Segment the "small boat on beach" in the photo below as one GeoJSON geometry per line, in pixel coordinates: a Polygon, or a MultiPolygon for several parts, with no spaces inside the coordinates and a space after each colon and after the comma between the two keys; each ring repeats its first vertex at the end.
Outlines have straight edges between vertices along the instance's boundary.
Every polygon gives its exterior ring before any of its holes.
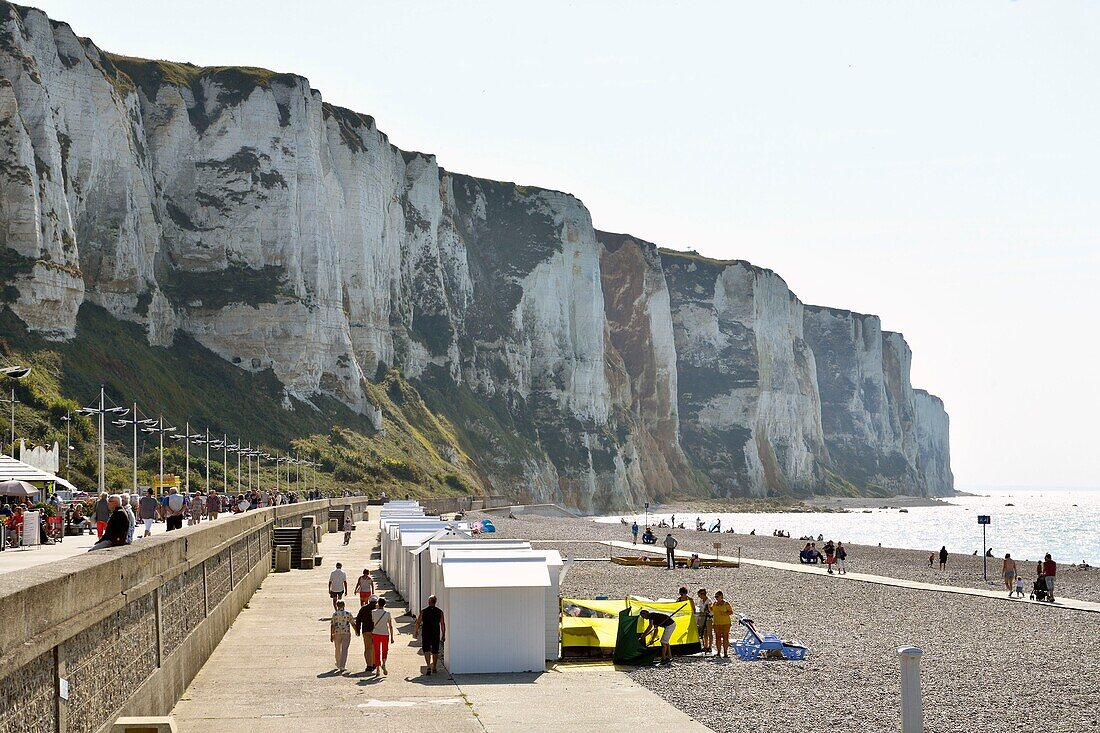
{"type": "MultiPolygon", "coordinates": [[[[615,556],[610,559],[614,564],[626,566],[665,567],[666,563],[665,558],[654,556],[615,556]]],[[[704,567],[738,568],[740,564],[735,561],[700,557],[700,563],[704,567]]],[[[676,567],[688,567],[690,561],[686,558],[676,558],[676,567]]]]}

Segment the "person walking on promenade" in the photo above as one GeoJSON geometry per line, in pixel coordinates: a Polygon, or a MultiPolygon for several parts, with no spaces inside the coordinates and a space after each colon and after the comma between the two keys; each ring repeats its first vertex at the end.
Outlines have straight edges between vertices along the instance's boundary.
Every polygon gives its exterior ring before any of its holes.
{"type": "Polygon", "coordinates": [[[660,664],[670,664],[672,656],[670,642],[675,629],[675,623],[673,618],[667,614],[646,610],[641,610],[639,616],[649,624],[641,633],[643,643],[647,645],[653,640],[657,638],[657,631],[661,628],[661,653],[660,664]]]}
{"type": "Polygon", "coordinates": [[[346,671],[347,659],[350,644],[352,616],[346,609],[343,601],[338,601],[330,622],[330,641],[334,644],[336,668],[341,673],[346,671]]]}
{"type": "Polygon", "coordinates": [[[328,583],[328,590],[333,604],[333,608],[336,609],[340,601],[347,593],[347,578],[345,573],[342,569],[342,563],[337,562],[334,569],[330,575],[328,583]]]}
{"type": "Polygon", "coordinates": [[[443,611],[437,607],[437,599],[435,595],[431,595],[427,600],[427,605],[420,613],[416,621],[413,632],[414,639],[422,632],[421,641],[428,675],[438,673],[438,659],[440,651],[440,645],[445,642],[446,634],[446,626],[443,611]]]}
{"type": "Polygon", "coordinates": [[[667,569],[675,569],[675,550],[677,546],[677,540],[673,537],[671,533],[667,533],[664,543],[666,549],[667,569]]]}
{"type": "Polygon", "coordinates": [[[359,596],[362,607],[369,603],[371,596],[375,591],[375,585],[369,573],[368,569],[364,568],[362,574],[357,580],[354,590],[359,596]]]}
{"type": "Polygon", "coordinates": [[[372,618],[374,623],[372,632],[373,656],[376,665],[383,675],[389,675],[386,666],[389,645],[394,642],[394,628],[391,614],[386,608],[385,598],[378,598],[378,606],[372,613],[372,618]]]}
{"type": "Polygon", "coordinates": [[[1010,553],[1006,553],[1002,565],[1002,577],[1010,598],[1013,594],[1015,582],[1018,573],[1016,561],[1012,559],[1010,553]]]}
{"type": "Polygon", "coordinates": [[[707,654],[711,653],[713,646],[712,602],[708,597],[706,588],[702,588],[697,591],[697,598],[696,607],[697,615],[696,619],[700,640],[703,646],[703,651],[707,654]]]}
{"type": "Polygon", "coordinates": [[[639,527],[635,519],[631,526],[632,542],[635,546],[637,544],[639,529],[639,527]]]}
{"type": "Polygon", "coordinates": [[[188,521],[188,526],[196,525],[200,524],[205,510],[205,501],[201,491],[196,491],[190,502],[190,515],[188,521]]]}
{"type": "Polygon", "coordinates": [[[144,526],[144,537],[151,537],[153,525],[156,519],[158,510],[158,504],[154,495],[154,490],[149,488],[146,495],[140,498],[139,503],[139,514],[144,526]]]}
{"type": "Polygon", "coordinates": [[[847,554],[846,549],[841,542],[838,541],[835,549],[838,568],[838,574],[846,574],[846,560],[847,554]]]}
{"type": "Polygon", "coordinates": [[[129,521],[121,507],[121,497],[115,493],[108,497],[107,503],[110,514],[100,540],[90,548],[89,552],[111,547],[122,546],[126,544],[126,538],[130,528],[129,521]]]}
{"type": "Polygon", "coordinates": [[[1047,553],[1041,565],[1042,569],[1042,574],[1051,603],[1055,602],[1055,596],[1054,592],[1055,584],[1055,579],[1057,568],[1057,564],[1052,558],[1051,554],[1047,553]]]}
{"type": "Polygon", "coordinates": [[[824,546],[828,574],[833,574],[833,565],[835,562],[836,547],[831,538],[824,546]]]}
{"type": "Polygon", "coordinates": [[[216,490],[211,490],[207,498],[206,507],[207,505],[207,516],[210,521],[216,520],[221,510],[222,500],[216,490]]]}
{"type": "Polygon", "coordinates": [[[108,493],[102,492],[93,507],[93,515],[98,539],[102,539],[112,512],[109,504],[108,493]]]}
{"type": "Polygon", "coordinates": [[[725,599],[722,591],[717,591],[711,607],[714,628],[716,655],[728,659],[730,628],[732,623],[733,607],[725,599]]]}
{"type": "Polygon", "coordinates": [[[127,535],[126,544],[132,544],[137,524],[137,520],[130,503],[130,493],[124,493],[120,495],[121,504],[121,508],[125,515],[129,525],[127,535]]]}
{"type": "Polygon", "coordinates": [[[171,487],[168,495],[164,496],[162,500],[163,511],[166,523],[166,531],[171,531],[182,528],[184,515],[187,504],[187,498],[181,495],[176,487],[171,487]]]}
{"type": "Polygon", "coordinates": [[[946,550],[946,546],[941,546],[941,550],[939,552],[939,570],[945,570],[947,562],[948,556],[948,551],[946,550]]]}
{"type": "Polygon", "coordinates": [[[377,600],[372,599],[361,607],[355,617],[353,624],[355,633],[362,636],[364,647],[364,657],[366,664],[365,673],[373,672],[375,667],[373,653],[373,636],[372,632],[374,627],[373,612],[377,607],[377,600]]]}

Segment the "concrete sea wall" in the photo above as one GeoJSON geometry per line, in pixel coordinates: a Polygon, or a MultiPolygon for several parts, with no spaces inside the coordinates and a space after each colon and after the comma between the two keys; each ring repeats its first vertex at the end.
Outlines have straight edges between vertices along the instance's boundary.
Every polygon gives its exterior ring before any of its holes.
{"type": "Polygon", "coordinates": [[[126,548],[84,555],[0,576],[0,733],[99,733],[121,715],[167,714],[223,637],[225,632],[270,571],[273,527],[299,525],[302,516],[312,515],[325,527],[330,509],[337,511],[350,504],[357,509],[367,506],[365,497],[306,502],[254,511],[143,540],[126,548]],[[67,700],[60,696],[60,680],[68,684],[67,700]]]}

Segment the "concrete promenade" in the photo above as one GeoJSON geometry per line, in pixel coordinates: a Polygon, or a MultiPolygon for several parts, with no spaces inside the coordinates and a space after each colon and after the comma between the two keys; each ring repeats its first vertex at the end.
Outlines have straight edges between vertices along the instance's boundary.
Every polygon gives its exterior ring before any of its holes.
{"type": "MultiPolygon", "coordinates": [[[[709,730],[609,664],[560,664],[541,674],[422,676],[418,644],[411,639],[412,618],[396,619],[397,639],[390,652],[387,678],[363,674],[362,639],[353,636],[348,674],[336,674],[327,621],[332,609],[327,594],[327,577],[338,560],[349,575],[349,588],[364,567],[370,568],[378,583],[377,531],[372,522],[361,522],[349,546],[342,546],[342,534],[327,534],[322,542],[323,566],[319,569],[269,575],[176,705],[173,714],[181,733],[253,733],[261,726],[264,733],[315,731],[334,733],[371,729],[432,732],[577,730],[583,728],[636,732],[640,727],[691,732],[709,730]]],[[[392,602],[397,598],[384,579],[380,588],[392,602]]],[[[358,599],[350,599],[349,610],[356,611],[358,599]]]]}
{"type": "MultiPolygon", "coordinates": [[[[842,575],[832,575],[840,581],[851,581],[872,583],[918,590],[965,595],[996,599],[1008,603],[1029,603],[1055,608],[1096,613],[1100,613],[1100,603],[1060,597],[1055,603],[1048,603],[1021,598],[1009,598],[1005,591],[934,584],[865,573],[849,572],[842,575]]],[[[739,559],[741,563],[785,571],[818,575],[827,575],[827,570],[824,566],[753,559],[745,557],[719,556],[721,559],[735,561],[739,559]]],[[[600,542],[613,548],[628,550],[634,553],[644,553],[665,557],[665,549],[661,547],[644,546],[616,540],[606,540],[600,542]]],[[[678,551],[678,555],[687,555],[682,551],[678,551]]]]}

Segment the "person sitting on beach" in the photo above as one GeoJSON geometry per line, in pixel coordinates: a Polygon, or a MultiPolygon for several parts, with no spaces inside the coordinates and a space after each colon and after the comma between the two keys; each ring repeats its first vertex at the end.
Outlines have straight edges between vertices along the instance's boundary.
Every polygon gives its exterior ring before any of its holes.
{"type": "Polygon", "coordinates": [[[656,536],[652,531],[652,527],[646,527],[645,531],[642,537],[642,543],[646,545],[655,545],[657,540],[656,536]]]}
{"type": "Polygon", "coordinates": [[[702,567],[701,560],[697,554],[692,554],[689,566],[692,569],[699,569],[702,567]]]}
{"type": "Polygon", "coordinates": [[[816,540],[820,542],[825,540],[824,539],[823,534],[819,534],[816,540]]]}
{"type": "Polygon", "coordinates": [[[704,531],[704,524],[700,517],[697,517],[695,521],[695,527],[696,531],[704,531]]]}
{"type": "Polygon", "coordinates": [[[710,526],[709,532],[714,533],[721,533],[721,518],[715,520],[715,522],[710,526]]]}
{"type": "Polygon", "coordinates": [[[807,543],[802,551],[800,551],[799,556],[800,563],[805,564],[813,564],[814,562],[813,552],[809,543],[807,543]]]}

